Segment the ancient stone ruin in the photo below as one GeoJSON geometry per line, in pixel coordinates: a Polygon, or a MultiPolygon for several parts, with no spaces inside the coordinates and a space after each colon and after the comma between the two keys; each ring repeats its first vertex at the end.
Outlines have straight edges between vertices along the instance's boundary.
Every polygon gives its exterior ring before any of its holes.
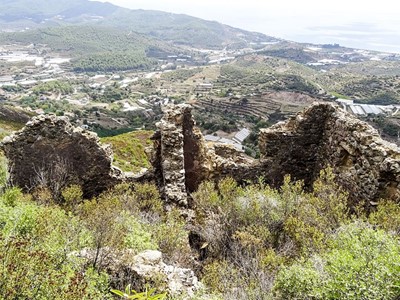
{"type": "Polygon", "coordinates": [[[57,196],[63,188],[72,184],[78,184],[82,187],[85,197],[91,197],[114,185],[122,179],[122,173],[111,165],[111,148],[101,145],[96,134],[72,126],[67,118],[50,115],[34,117],[22,130],[3,140],[1,147],[9,161],[10,184],[23,188],[26,191],[30,191],[39,185],[48,188],[57,196]]]}
{"type": "MultiPolygon", "coordinates": [[[[332,104],[315,104],[289,120],[275,125],[270,128],[261,130],[259,141],[261,160],[253,160],[229,145],[206,143],[200,131],[196,127],[188,104],[164,106],[164,116],[157,125],[158,129],[153,137],[154,145],[151,157],[153,168],[144,175],[134,180],[154,180],[158,185],[166,201],[185,206],[190,205],[188,196],[205,180],[218,180],[229,175],[239,182],[255,180],[262,175],[268,183],[279,187],[285,174],[290,174],[294,180],[304,180],[306,186],[310,187],[321,170],[329,165],[334,169],[339,183],[349,192],[352,199],[358,201],[364,200],[374,203],[381,198],[400,200],[399,186],[400,180],[400,149],[395,145],[382,140],[375,129],[332,104]]],[[[123,180],[133,181],[112,165],[111,152],[110,148],[100,145],[97,135],[72,126],[65,117],[40,116],[32,119],[24,129],[3,141],[2,147],[9,161],[11,183],[29,190],[40,184],[59,184],[63,185],[78,184],[82,186],[85,197],[91,197],[123,180]]]]}
{"type": "Polygon", "coordinates": [[[369,125],[331,104],[315,104],[284,123],[280,123],[261,131],[259,143],[262,156],[261,162],[264,166],[265,175],[271,183],[281,184],[284,174],[291,174],[292,178],[298,180],[304,180],[306,185],[311,185],[321,169],[328,166],[332,167],[337,176],[337,181],[348,191],[351,198],[356,201],[368,201],[373,204],[380,198],[400,200],[400,150],[396,145],[382,140],[377,131],[369,125]]]}
{"type": "Polygon", "coordinates": [[[225,176],[234,176],[246,174],[248,172],[237,172],[242,169],[247,170],[251,169],[253,162],[251,158],[246,157],[243,153],[236,150],[233,146],[221,144],[206,144],[206,143],[200,131],[196,126],[191,113],[192,107],[189,105],[182,104],[174,106],[166,106],[164,109],[164,116],[158,124],[157,122],[158,131],[153,135],[154,145],[152,163],[154,167],[154,173],[165,198],[169,201],[183,205],[188,205],[187,198],[188,193],[194,192],[202,181],[209,179],[216,179],[225,176]]]}
{"type": "Polygon", "coordinates": [[[399,186],[400,182],[400,149],[395,145],[381,139],[377,131],[369,125],[332,104],[316,103],[285,122],[278,123],[270,128],[261,130],[259,140],[261,160],[252,160],[229,145],[219,144],[207,144],[195,124],[191,114],[191,107],[187,105],[170,106],[164,109],[164,117],[158,125],[159,129],[155,136],[155,168],[166,198],[173,202],[180,201],[186,205],[187,194],[196,190],[200,182],[206,179],[215,180],[228,176],[232,177],[239,182],[254,181],[261,176],[269,183],[277,187],[281,185],[286,174],[290,174],[293,180],[303,180],[306,187],[310,187],[322,169],[331,166],[336,174],[337,180],[349,193],[352,200],[369,202],[373,204],[381,198],[400,200],[399,186]]]}

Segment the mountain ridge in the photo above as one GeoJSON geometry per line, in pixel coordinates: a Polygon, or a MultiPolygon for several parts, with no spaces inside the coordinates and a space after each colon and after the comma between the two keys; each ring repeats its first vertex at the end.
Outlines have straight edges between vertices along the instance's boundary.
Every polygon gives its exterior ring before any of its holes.
{"type": "Polygon", "coordinates": [[[24,0],[11,1],[3,0],[0,3],[0,24],[4,30],[12,31],[66,25],[80,25],[85,24],[106,26],[126,30],[131,30],[165,41],[179,45],[219,49],[226,47],[244,47],[254,43],[279,41],[280,40],[261,33],[252,32],[236,28],[213,21],[208,21],[198,18],[182,14],[176,14],[153,10],[132,10],[120,7],[112,4],[86,0],[79,0],[69,1],[63,0],[56,3],[46,0],[35,1],[34,10],[30,1],[24,0]]]}

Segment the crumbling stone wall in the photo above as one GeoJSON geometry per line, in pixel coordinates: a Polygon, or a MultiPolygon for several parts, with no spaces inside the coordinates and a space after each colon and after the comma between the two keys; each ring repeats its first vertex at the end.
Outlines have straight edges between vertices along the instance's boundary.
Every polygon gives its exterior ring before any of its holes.
{"type": "Polygon", "coordinates": [[[100,145],[99,140],[96,134],[72,126],[67,118],[49,115],[35,117],[21,130],[3,140],[1,147],[7,157],[9,164],[10,181],[12,185],[18,186],[29,191],[40,185],[48,187],[54,194],[60,193],[62,188],[74,184],[78,184],[82,186],[85,197],[89,198],[114,185],[122,179],[122,173],[111,165],[111,151],[109,147],[100,145]]]}
{"type": "Polygon", "coordinates": [[[39,185],[50,185],[59,192],[64,185],[77,184],[82,186],[85,197],[91,197],[123,180],[131,181],[156,180],[165,199],[169,202],[185,206],[189,205],[187,196],[196,190],[203,180],[218,180],[229,175],[239,182],[255,180],[262,175],[269,183],[278,186],[282,183],[284,175],[289,174],[296,180],[303,180],[309,188],[323,167],[332,166],[339,182],[350,194],[351,198],[357,201],[366,200],[374,203],[381,198],[400,200],[399,184],[400,180],[400,149],[395,145],[382,140],[375,129],[332,104],[316,104],[298,114],[286,122],[278,123],[270,128],[261,130],[259,143],[262,156],[260,160],[254,160],[229,145],[206,143],[200,131],[195,125],[189,105],[182,104],[164,107],[164,116],[157,125],[158,129],[153,137],[154,147],[152,154],[153,169],[139,178],[126,178],[122,172],[112,166],[111,149],[100,145],[97,135],[72,126],[65,117],[41,116],[33,118],[23,129],[12,136],[5,138],[1,145],[9,161],[10,182],[28,191],[39,185]]]}
{"type": "Polygon", "coordinates": [[[72,184],[81,185],[84,192],[84,197],[89,198],[122,181],[156,181],[165,199],[170,202],[184,206],[188,206],[188,194],[196,191],[200,183],[208,178],[216,180],[226,176],[231,176],[240,181],[255,172],[249,166],[253,161],[229,145],[207,145],[200,131],[195,125],[191,112],[191,106],[183,104],[164,107],[164,116],[157,125],[158,131],[152,136],[154,148],[151,157],[153,169],[138,177],[128,177],[118,169],[112,166],[112,149],[105,145],[100,145],[97,135],[71,125],[67,118],[50,115],[34,117],[22,130],[11,136],[4,139],[1,145],[9,161],[10,180],[11,184],[29,191],[38,186],[47,186],[55,196],[59,196],[63,188],[72,184]]]}
{"type": "Polygon", "coordinates": [[[195,122],[191,113],[191,107],[185,105],[185,111],[183,123],[184,147],[185,184],[188,193],[196,191],[200,183],[206,179],[209,175],[211,167],[204,138],[199,128],[195,127],[195,122]]]}
{"type": "Polygon", "coordinates": [[[153,135],[154,145],[153,157],[152,161],[155,177],[157,178],[163,194],[168,201],[185,206],[189,204],[187,197],[188,193],[194,192],[202,181],[209,177],[211,166],[208,151],[203,137],[199,129],[195,127],[195,122],[191,113],[192,107],[189,105],[181,104],[167,106],[163,108],[164,116],[158,124],[157,122],[158,131],[153,135]]]}
{"type": "Polygon", "coordinates": [[[216,180],[222,177],[231,176],[239,181],[243,179],[243,176],[255,173],[250,166],[254,161],[229,145],[218,144],[212,145],[206,143],[199,129],[195,126],[195,122],[191,113],[192,107],[189,105],[181,104],[167,106],[163,108],[164,116],[158,124],[157,122],[158,131],[153,135],[154,147],[152,161],[155,177],[158,181],[164,196],[170,202],[186,206],[188,203],[188,195],[196,190],[201,182],[208,179],[212,180],[216,180]]]}
{"type": "Polygon", "coordinates": [[[399,186],[400,182],[400,149],[395,145],[381,139],[377,131],[369,125],[331,104],[315,104],[286,122],[277,124],[270,128],[261,130],[259,143],[266,176],[270,181],[278,185],[282,182],[284,174],[291,174],[295,180],[304,180],[306,185],[310,186],[321,169],[331,165],[336,174],[338,182],[350,193],[350,197],[356,201],[366,200],[373,203],[382,198],[400,200],[399,186]]]}
{"type": "Polygon", "coordinates": [[[265,175],[270,183],[280,185],[283,181],[285,175],[290,174],[294,180],[304,180],[306,185],[310,185],[318,175],[319,171],[318,165],[320,158],[320,147],[324,143],[325,127],[327,120],[335,108],[323,105],[321,106],[314,106],[312,110],[307,110],[286,122],[279,123],[267,129],[261,129],[259,140],[260,153],[265,165],[265,175]]]}
{"type": "Polygon", "coordinates": [[[184,115],[188,108],[182,105],[175,108],[177,109],[168,109],[164,110],[164,115],[160,122],[156,124],[159,131],[152,137],[155,141],[155,151],[156,155],[153,159],[153,164],[155,168],[155,173],[160,175],[161,186],[164,196],[170,201],[183,205],[187,205],[187,195],[185,183],[184,149],[184,138],[183,131],[184,115]]]}
{"type": "Polygon", "coordinates": [[[326,123],[325,141],[321,148],[320,154],[321,158],[320,166],[328,163],[334,166],[340,183],[351,193],[353,197],[362,200],[368,200],[374,202],[382,198],[400,200],[400,150],[396,145],[383,140],[375,129],[366,123],[359,120],[340,109],[335,109],[326,123]]]}

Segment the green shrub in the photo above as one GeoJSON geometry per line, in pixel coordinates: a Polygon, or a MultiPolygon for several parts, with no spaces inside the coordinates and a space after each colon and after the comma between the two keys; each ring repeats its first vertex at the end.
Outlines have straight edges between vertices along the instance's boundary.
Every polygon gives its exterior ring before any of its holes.
{"type": "Polygon", "coordinates": [[[155,289],[147,289],[143,292],[138,292],[134,290],[132,290],[130,285],[128,285],[125,289],[125,291],[115,290],[116,289],[111,290],[112,293],[124,299],[128,299],[147,300],[161,300],[166,298],[166,293],[158,294],[155,293],[155,289]]]}
{"type": "Polygon", "coordinates": [[[0,191],[3,190],[6,186],[8,179],[8,172],[6,158],[2,155],[0,153],[0,191]]]}
{"type": "MultiPolygon", "coordinates": [[[[335,178],[331,168],[320,171],[320,177],[313,183],[313,193],[304,193],[301,198],[297,203],[297,207],[290,216],[286,219],[284,228],[288,235],[295,243],[299,252],[305,254],[320,250],[324,248],[326,244],[326,238],[337,228],[350,221],[347,203],[348,196],[334,181],[335,178]]],[[[298,195],[299,191],[287,194],[291,195],[298,195]]]]}
{"type": "Polygon", "coordinates": [[[4,299],[104,299],[108,293],[108,276],[83,269],[82,261],[69,254],[90,245],[91,236],[78,218],[66,213],[58,207],[41,206],[31,201],[30,197],[26,197],[17,188],[7,189],[0,199],[0,293],[4,299]]]}
{"type": "Polygon", "coordinates": [[[61,195],[64,201],[63,205],[66,209],[73,210],[83,201],[83,192],[81,186],[77,185],[72,185],[65,188],[61,191],[61,195]]]}
{"type": "Polygon", "coordinates": [[[125,214],[124,219],[125,217],[124,227],[126,228],[127,232],[124,238],[124,247],[135,250],[136,253],[146,250],[154,250],[158,249],[157,243],[152,239],[152,236],[147,227],[149,227],[137,221],[135,217],[125,214]]]}
{"type": "Polygon", "coordinates": [[[106,192],[99,196],[99,198],[83,202],[78,209],[79,215],[86,227],[92,232],[93,238],[93,242],[91,248],[96,250],[96,254],[93,258],[92,262],[92,266],[100,270],[104,267],[103,263],[105,259],[110,253],[116,249],[119,249],[123,246],[124,238],[126,231],[122,224],[118,220],[122,212],[122,207],[120,201],[109,192],[106,192]],[[100,251],[106,249],[109,251],[100,251]]]}
{"type": "Polygon", "coordinates": [[[168,263],[179,263],[183,265],[187,265],[191,263],[191,253],[188,241],[188,232],[186,229],[186,222],[178,209],[173,209],[165,215],[162,219],[155,223],[149,224],[147,228],[151,233],[154,240],[157,244],[159,249],[163,254],[164,260],[168,263]]]}
{"type": "Polygon", "coordinates": [[[368,219],[370,223],[375,225],[389,232],[399,235],[400,233],[400,208],[399,204],[389,200],[383,201],[383,200],[378,203],[377,209],[370,214],[368,219]]]}
{"type": "MultiPolygon", "coordinates": [[[[260,299],[260,292],[267,300],[275,277],[281,267],[288,264],[295,259],[325,250],[327,242],[332,234],[341,226],[350,222],[347,204],[347,196],[335,182],[332,170],[328,168],[322,171],[314,185],[313,192],[304,192],[303,182],[292,182],[289,176],[285,176],[283,185],[277,190],[265,185],[261,178],[257,184],[251,184],[245,187],[238,186],[233,179],[227,178],[220,181],[217,186],[210,182],[202,183],[193,197],[196,208],[196,232],[205,240],[207,261],[204,280],[213,290],[227,294],[234,298],[244,299],[260,299]],[[216,274],[219,268],[221,275],[216,274]],[[236,291],[233,295],[232,288],[236,291]]],[[[303,280],[311,280],[313,272],[309,273],[303,280]]],[[[296,291],[306,294],[308,290],[296,291]]]]}
{"type": "Polygon", "coordinates": [[[305,261],[300,261],[290,266],[283,268],[279,273],[274,288],[276,299],[394,299],[400,295],[400,246],[398,238],[391,235],[381,230],[377,230],[366,223],[356,222],[341,227],[330,239],[329,249],[305,261]]]}
{"type": "Polygon", "coordinates": [[[161,217],[164,213],[163,203],[160,197],[159,192],[157,188],[154,184],[147,183],[139,184],[134,184],[133,187],[128,184],[124,183],[116,186],[108,193],[111,197],[117,198],[121,205],[123,210],[129,211],[133,215],[144,221],[155,221],[153,220],[147,220],[147,217],[151,219],[161,217]]]}
{"type": "Polygon", "coordinates": [[[300,261],[298,264],[295,264],[288,268],[284,268],[278,275],[274,288],[277,295],[277,299],[283,299],[287,300],[294,299],[323,299],[320,291],[321,275],[318,271],[314,269],[311,261],[309,262],[300,261]]]}
{"type": "Polygon", "coordinates": [[[31,246],[34,242],[33,237],[27,238],[20,237],[9,239],[5,239],[2,235],[0,245],[0,276],[2,279],[0,282],[0,293],[4,299],[103,299],[107,292],[107,285],[108,277],[104,274],[100,274],[93,272],[81,272],[79,266],[75,266],[70,262],[62,257],[50,254],[43,249],[36,249],[31,246]]]}

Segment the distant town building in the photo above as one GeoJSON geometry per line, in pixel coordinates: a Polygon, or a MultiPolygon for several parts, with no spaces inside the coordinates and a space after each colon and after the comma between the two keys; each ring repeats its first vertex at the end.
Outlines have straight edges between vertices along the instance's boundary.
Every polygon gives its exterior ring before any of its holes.
{"type": "Polygon", "coordinates": [[[388,114],[392,114],[396,111],[398,111],[400,107],[397,107],[393,105],[380,105],[364,104],[356,103],[355,104],[353,100],[343,99],[337,99],[336,102],[338,102],[342,107],[342,108],[348,112],[352,113],[355,115],[362,116],[373,115],[388,114]]]}
{"type": "Polygon", "coordinates": [[[198,84],[195,89],[196,92],[204,92],[211,91],[212,87],[213,89],[213,84],[209,83],[200,83],[202,84],[198,84]]]}
{"type": "Polygon", "coordinates": [[[236,142],[241,144],[250,134],[251,132],[246,128],[244,128],[241,130],[234,136],[233,141],[237,141],[236,142]]]}
{"type": "Polygon", "coordinates": [[[205,135],[204,137],[206,141],[210,142],[227,144],[231,145],[237,149],[239,151],[243,151],[243,146],[238,142],[233,139],[232,139],[221,137],[214,135],[205,135]]]}

